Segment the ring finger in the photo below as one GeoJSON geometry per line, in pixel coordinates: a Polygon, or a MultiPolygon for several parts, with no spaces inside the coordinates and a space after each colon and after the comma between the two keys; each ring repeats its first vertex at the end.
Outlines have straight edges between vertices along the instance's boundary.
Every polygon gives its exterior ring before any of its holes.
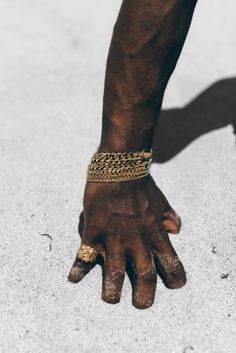
{"type": "Polygon", "coordinates": [[[156,285],[157,277],[155,266],[152,259],[151,253],[149,249],[147,244],[143,241],[141,237],[135,237],[135,242],[134,246],[129,249],[129,253],[130,259],[133,265],[133,284],[133,295],[132,300],[135,307],[142,309],[149,307],[153,304],[155,296],[156,285]]]}

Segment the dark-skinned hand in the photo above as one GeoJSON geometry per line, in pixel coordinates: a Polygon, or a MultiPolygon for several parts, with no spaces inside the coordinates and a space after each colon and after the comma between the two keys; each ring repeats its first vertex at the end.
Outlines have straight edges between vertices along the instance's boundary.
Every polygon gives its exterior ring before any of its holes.
{"type": "Polygon", "coordinates": [[[125,272],[127,272],[132,285],[132,303],[136,308],[143,309],[151,306],[154,302],[157,278],[157,274],[161,277],[165,285],[170,289],[181,288],[186,282],[185,271],[169,239],[168,233],[178,234],[181,226],[180,218],[171,207],[163,194],[150,176],[139,179],[120,183],[95,183],[87,182],[84,195],[84,210],[80,215],[79,231],[82,243],[89,245],[96,249],[99,254],[95,263],[88,263],[76,258],[68,277],[69,281],[77,283],[98,263],[102,266],[103,271],[102,290],[102,299],[109,303],[116,303],[120,301],[125,272]]]}

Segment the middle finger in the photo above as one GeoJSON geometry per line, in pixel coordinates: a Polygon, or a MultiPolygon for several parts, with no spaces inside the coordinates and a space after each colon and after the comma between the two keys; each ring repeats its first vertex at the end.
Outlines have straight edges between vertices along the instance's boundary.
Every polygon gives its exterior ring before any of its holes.
{"type": "Polygon", "coordinates": [[[109,237],[106,241],[106,251],[104,269],[103,279],[102,294],[102,299],[109,303],[118,303],[120,300],[121,294],[125,273],[125,256],[124,251],[118,237],[114,236],[115,237],[109,237]]]}

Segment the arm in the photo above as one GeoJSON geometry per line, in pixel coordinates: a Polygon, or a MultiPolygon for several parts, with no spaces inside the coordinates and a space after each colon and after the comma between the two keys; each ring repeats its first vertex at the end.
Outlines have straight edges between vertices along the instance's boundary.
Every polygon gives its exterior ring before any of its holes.
{"type": "MultiPolygon", "coordinates": [[[[108,57],[105,82],[101,141],[98,152],[131,152],[151,148],[154,128],[159,114],[166,85],[178,59],[189,28],[196,0],[124,0],[114,30],[108,57]]],[[[80,233],[83,243],[90,244],[97,250],[104,262],[102,298],[109,303],[117,303],[120,299],[125,270],[130,276],[133,289],[133,305],[139,308],[147,308],[154,302],[157,272],[161,277],[168,288],[179,288],[185,284],[186,278],[183,266],[170,242],[168,233],[177,233],[181,225],[180,218],[171,207],[165,197],[150,176],[122,183],[103,183],[87,182],[84,195],[84,211],[81,216],[80,233]]],[[[94,265],[76,259],[69,275],[69,280],[76,282],[80,281],[94,265]]]]}
{"type": "Polygon", "coordinates": [[[135,0],[123,1],[123,3],[114,29],[107,62],[104,96],[102,135],[99,151],[129,151],[143,149],[149,150],[152,145],[153,133],[160,110],[165,89],[169,79],[175,67],[184,43],[191,21],[196,0],[147,0],[143,1],[135,0]]]}

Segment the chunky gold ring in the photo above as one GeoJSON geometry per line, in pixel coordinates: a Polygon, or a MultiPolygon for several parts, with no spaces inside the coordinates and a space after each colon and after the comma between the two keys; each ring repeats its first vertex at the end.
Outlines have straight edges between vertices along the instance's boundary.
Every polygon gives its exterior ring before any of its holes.
{"type": "Polygon", "coordinates": [[[82,260],[86,262],[95,262],[97,255],[97,251],[93,248],[90,246],[83,244],[82,244],[77,252],[76,256],[77,258],[82,260]]]}

